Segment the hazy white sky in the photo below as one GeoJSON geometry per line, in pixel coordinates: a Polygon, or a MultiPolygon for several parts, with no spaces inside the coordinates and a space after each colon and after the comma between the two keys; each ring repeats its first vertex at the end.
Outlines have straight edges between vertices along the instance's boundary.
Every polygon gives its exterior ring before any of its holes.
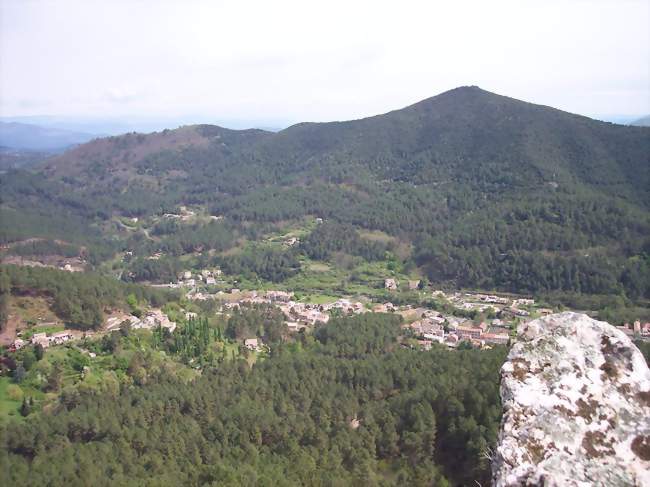
{"type": "Polygon", "coordinates": [[[316,1],[70,0],[0,0],[0,115],[144,116],[161,117],[189,116],[257,120],[327,120],[356,118],[396,109],[460,85],[478,85],[486,90],[587,115],[621,114],[638,115],[650,113],[650,0],[422,1],[316,1]]]}

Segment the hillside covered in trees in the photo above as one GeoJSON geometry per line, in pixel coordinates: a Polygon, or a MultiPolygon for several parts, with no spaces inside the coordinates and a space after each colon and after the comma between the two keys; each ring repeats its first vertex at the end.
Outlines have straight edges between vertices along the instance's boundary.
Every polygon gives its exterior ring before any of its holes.
{"type": "Polygon", "coordinates": [[[244,360],[225,360],[189,382],[154,365],[144,353],[127,372],[147,376],[146,383],[107,387],[83,381],[62,391],[58,405],[52,409],[0,427],[0,482],[4,485],[56,485],[90,483],[94,485],[288,485],[451,485],[489,482],[489,448],[495,443],[500,417],[498,375],[506,349],[450,351],[440,348],[427,353],[402,347],[398,340],[400,320],[395,316],[370,314],[356,317],[335,319],[308,339],[274,349],[270,356],[250,369],[244,360]]]}
{"type": "MultiPolygon", "coordinates": [[[[0,214],[4,221],[0,241],[10,242],[33,237],[62,238],[88,247],[92,262],[101,262],[117,251],[149,244],[146,234],[128,242],[101,237],[118,235],[122,228],[112,223],[114,217],[143,218],[175,211],[181,204],[202,208],[209,214],[226,218],[228,225],[193,229],[189,233],[165,224],[151,234],[162,236],[157,250],[173,255],[210,248],[220,252],[235,244],[228,234],[248,234],[266,225],[314,216],[345,226],[323,229],[302,247],[311,257],[326,257],[342,251],[372,260],[381,257],[382,246],[354,239],[354,229],[379,230],[410,246],[413,251],[401,258],[420,268],[432,282],[455,286],[537,293],[554,291],[621,296],[634,300],[650,298],[650,128],[615,125],[490,93],[475,87],[462,87],[384,115],[346,122],[298,124],[275,134],[258,130],[236,131],[203,124],[148,135],[131,134],[92,141],[51,160],[34,172],[10,171],[3,175],[0,214]]],[[[294,271],[276,272],[260,261],[288,262],[287,269],[296,269],[290,257],[270,254],[260,259],[245,255],[224,261],[235,272],[249,267],[274,282],[292,276],[294,271]]]]}
{"type": "Polygon", "coordinates": [[[75,273],[46,268],[11,266],[0,266],[0,331],[2,331],[8,316],[7,308],[10,296],[39,296],[47,298],[51,303],[50,307],[55,314],[73,328],[84,330],[97,329],[103,325],[105,317],[104,310],[117,307],[127,308],[129,295],[134,302],[143,301],[155,306],[161,306],[176,296],[173,293],[140,285],[123,283],[113,278],[95,273],[75,273]]]}

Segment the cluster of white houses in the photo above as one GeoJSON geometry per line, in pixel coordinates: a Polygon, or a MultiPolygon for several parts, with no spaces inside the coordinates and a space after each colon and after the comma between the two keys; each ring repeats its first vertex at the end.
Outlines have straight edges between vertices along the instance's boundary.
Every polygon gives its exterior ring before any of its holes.
{"type": "Polygon", "coordinates": [[[354,305],[347,300],[340,300],[334,303],[327,305],[321,305],[297,302],[293,300],[294,294],[289,292],[271,290],[260,294],[254,291],[247,297],[237,301],[227,303],[223,306],[227,309],[239,306],[242,303],[267,304],[272,304],[278,307],[284,314],[289,331],[298,331],[301,329],[313,326],[318,322],[327,323],[331,316],[326,312],[331,309],[338,308],[347,312],[351,306],[354,310],[354,305]]]}
{"type": "MultiPolygon", "coordinates": [[[[282,291],[271,290],[264,292],[251,291],[244,297],[223,304],[225,309],[232,309],[244,303],[261,304],[271,304],[279,308],[284,314],[289,331],[296,331],[313,326],[317,323],[328,323],[331,311],[338,311],[344,314],[358,314],[371,311],[361,302],[342,298],[329,303],[321,304],[299,302],[294,300],[294,293],[282,291]]],[[[192,299],[206,299],[217,296],[204,294],[198,295],[194,292],[192,299]]],[[[387,311],[384,306],[381,310],[376,307],[372,311],[387,311]]],[[[391,312],[395,309],[389,302],[391,312]]]]}
{"type": "MultiPolygon", "coordinates": [[[[432,297],[437,298],[442,298],[450,302],[458,309],[466,311],[489,312],[491,311],[496,313],[503,312],[509,315],[517,317],[525,317],[530,316],[530,312],[522,307],[534,306],[535,300],[528,298],[512,298],[496,295],[477,293],[466,293],[456,292],[448,294],[441,290],[437,290],[432,293],[432,297]]],[[[384,281],[384,289],[391,291],[396,291],[400,286],[399,280],[392,278],[386,278],[384,281]]],[[[407,282],[409,290],[416,290],[420,288],[420,280],[411,280],[407,282]]],[[[536,309],[543,314],[552,313],[551,309],[536,309]]]]}
{"type": "Polygon", "coordinates": [[[12,345],[12,350],[19,350],[29,343],[36,346],[39,345],[43,348],[47,348],[51,345],[60,345],[75,338],[72,333],[64,330],[64,331],[52,334],[48,336],[45,332],[34,333],[31,337],[29,341],[24,340],[20,338],[15,339],[12,345]]]}
{"type": "MultiPolygon", "coordinates": [[[[358,314],[372,311],[381,313],[398,312],[405,315],[414,311],[410,306],[398,307],[389,302],[379,303],[369,306],[361,302],[343,298],[329,303],[320,304],[299,302],[294,300],[294,293],[277,290],[261,292],[253,291],[242,293],[238,290],[232,290],[232,299],[224,304],[224,310],[231,309],[245,303],[271,304],[277,306],[285,315],[285,322],[290,332],[312,327],[318,323],[327,323],[330,318],[330,312],[337,310],[344,314],[358,314]]],[[[465,340],[473,341],[474,345],[499,344],[509,344],[509,330],[500,319],[491,320],[490,325],[483,323],[477,326],[466,319],[451,315],[444,315],[429,309],[420,309],[418,313],[422,314],[422,319],[410,325],[424,346],[429,346],[434,340],[452,347],[465,340]]],[[[449,299],[460,309],[460,304],[472,301],[478,302],[480,306],[492,307],[496,310],[505,312],[506,316],[528,316],[529,312],[518,307],[534,305],[534,301],[530,299],[512,299],[491,295],[460,293],[448,296],[439,290],[435,295],[449,299]]],[[[213,294],[190,292],[187,298],[200,300],[219,298],[227,293],[213,294]]],[[[386,279],[387,289],[397,283],[386,279]]],[[[418,282],[409,282],[409,287],[417,288],[418,282]]]]}
{"type": "Polygon", "coordinates": [[[126,317],[122,316],[116,316],[108,318],[106,322],[106,329],[109,331],[117,330],[125,321],[128,322],[131,329],[151,329],[160,327],[165,328],[172,332],[176,329],[176,323],[170,320],[168,316],[158,309],[152,309],[147,312],[144,317],[140,318],[132,315],[126,317]]]}
{"type": "Polygon", "coordinates": [[[188,270],[179,273],[177,282],[171,282],[167,284],[153,284],[152,287],[160,287],[176,289],[181,288],[191,288],[193,289],[200,285],[210,286],[214,286],[221,283],[219,280],[222,275],[222,271],[219,269],[205,269],[194,273],[188,270]]]}
{"type": "Polygon", "coordinates": [[[415,311],[422,318],[404,327],[411,328],[415,336],[419,338],[422,346],[429,348],[434,341],[455,348],[461,341],[470,341],[476,346],[483,346],[491,344],[508,344],[510,339],[508,329],[500,319],[493,319],[489,326],[486,322],[476,326],[470,321],[453,315],[443,315],[439,312],[428,309],[413,310],[409,305],[401,311],[391,303],[377,303],[370,309],[361,302],[344,299],[339,299],[330,303],[320,304],[306,303],[294,301],[294,293],[282,291],[268,291],[259,293],[252,291],[245,297],[224,304],[224,309],[232,309],[244,303],[272,304],[276,306],[284,313],[288,330],[292,332],[311,327],[319,323],[327,323],[330,319],[330,312],[338,310],[344,314],[358,314],[368,312],[397,312],[405,314],[415,311]]]}
{"type": "Polygon", "coordinates": [[[290,331],[296,331],[306,327],[315,325],[318,322],[327,323],[330,318],[329,312],[337,310],[344,314],[358,314],[370,311],[360,302],[353,302],[347,299],[340,299],[334,302],[320,305],[290,301],[278,305],[285,315],[287,319],[287,325],[290,331]]]}
{"type": "MultiPolygon", "coordinates": [[[[531,312],[523,308],[536,305],[534,299],[526,298],[510,298],[502,296],[474,293],[462,293],[458,292],[448,295],[441,291],[437,291],[433,293],[433,297],[441,297],[446,299],[460,309],[468,311],[487,312],[491,311],[497,313],[502,312],[508,315],[518,317],[525,317],[530,316],[531,312]]],[[[552,309],[539,308],[535,310],[542,314],[547,314],[552,313],[552,309]]]]}
{"type": "Polygon", "coordinates": [[[475,327],[471,322],[465,322],[455,317],[448,317],[432,311],[425,314],[422,319],[406,325],[418,339],[419,344],[426,349],[430,348],[434,342],[446,345],[453,348],[463,341],[471,342],[475,346],[484,346],[492,344],[507,345],[510,339],[507,329],[501,327],[496,323],[491,326],[484,322],[475,327]]]}
{"type": "MultiPolygon", "coordinates": [[[[140,318],[132,315],[126,316],[117,316],[109,317],[106,321],[106,331],[115,331],[119,329],[123,322],[128,322],[131,329],[151,329],[159,327],[165,328],[172,332],[176,329],[176,323],[170,320],[168,316],[158,309],[152,309],[147,312],[144,317],[140,318]]],[[[93,332],[77,333],[77,337],[71,331],[65,330],[60,332],[54,333],[48,336],[46,332],[40,332],[34,333],[28,341],[21,338],[16,338],[12,344],[11,350],[19,350],[29,343],[33,345],[39,345],[44,348],[54,345],[60,345],[76,338],[80,338],[82,335],[88,337],[93,335],[93,332]]]]}

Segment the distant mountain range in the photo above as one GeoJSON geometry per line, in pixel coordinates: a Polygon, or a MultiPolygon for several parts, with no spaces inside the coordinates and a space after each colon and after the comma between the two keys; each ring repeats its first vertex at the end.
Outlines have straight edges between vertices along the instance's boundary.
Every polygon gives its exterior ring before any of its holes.
{"type": "Polygon", "coordinates": [[[646,116],[638,119],[631,123],[631,125],[649,127],[650,125],[650,114],[646,116]]]}
{"type": "Polygon", "coordinates": [[[87,142],[97,137],[97,135],[54,128],[44,127],[36,125],[13,122],[0,122],[0,146],[11,149],[17,150],[43,152],[55,152],[62,151],[73,146],[87,142]]]}
{"type": "Polygon", "coordinates": [[[210,124],[215,123],[232,129],[259,128],[276,132],[290,125],[286,120],[278,119],[241,119],[216,117],[203,114],[199,115],[159,116],[109,116],[105,117],[61,116],[10,116],[0,117],[0,122],[11,123],[11,122],[73,132],[93,134],[97,136],[113,136],[136,132],[143,133],[173,129],[190,124],[210,124]]]}

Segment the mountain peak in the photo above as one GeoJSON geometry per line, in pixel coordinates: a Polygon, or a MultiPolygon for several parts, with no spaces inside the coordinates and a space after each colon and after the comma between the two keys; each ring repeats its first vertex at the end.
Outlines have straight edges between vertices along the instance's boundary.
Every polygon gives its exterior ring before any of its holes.
{"type": "Polygon", "coordinates": [[[464,85],[452,89],[442,93],[440,95],[448,94],[453,93],[480,93],[478,92],[487,93],[492,93],[482,89],[476,85],[464,85]]]}
{"type": "Polygon", "coordinates": [[[428,98],[430,100],[438,98],[452,97],[467,96],[478,96],[482,95],[487,96],[493,96],[497,97],[501,95],[482,89],[478,86],[474,85],[469,85],[465,86],[460,86],[441,93],[432,97],[428,98]]]}
{"type": "Polygon", "coordinates": [[[517,105],[524,106],[531,104],[491,92],[474,85],[457,87],[434,96],[425,99],[415,103],[403,109],[404,110],[434,109],[448,114],[457,113],[467,110],[470,112],[485,106],[493,106],[497,105],[513,107],[517,105]]]}

